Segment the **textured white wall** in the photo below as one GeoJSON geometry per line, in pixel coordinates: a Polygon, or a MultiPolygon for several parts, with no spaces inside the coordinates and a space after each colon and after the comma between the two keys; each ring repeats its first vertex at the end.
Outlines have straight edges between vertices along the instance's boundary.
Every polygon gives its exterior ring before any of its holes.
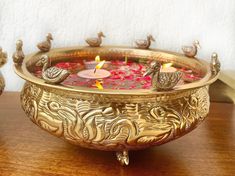
{"type": "MultiPolygon", "coordinates": [[[[149,33],[153,34],[156,38],[156,42],[153,47],[175,51],[180,51],[181,45],[191,43],[195,38],[200,41],[202,48],[199,53],[199,57],[203,57],[209,61],[210,54],[216,50],[223,61],[223,69],[231,70],[235,70],[235,59],[231,56],[235,55],[235,0],[78,0],[4,0],[0,0],[0,44],[8,53],[11,56],[15,49],[15,41],[20,38],[24,41],[24,50],[26,54],[36,50],[35,44],[44,39],[47,32],[51,32],[54,37],[54,47],[59,47],[77,45],[85,45],[84,38],[96,35],[97,31],[102,30],[107,36],[104,41],[105,44],[126,45],[132,45],[135,38],[143,38],[149,33]]],[[[12,60],[10,58],[7,64],[2,70],[6,80],[6,90],[20,90],[24,82],[14,74],[12,67],[12,60]]]]}

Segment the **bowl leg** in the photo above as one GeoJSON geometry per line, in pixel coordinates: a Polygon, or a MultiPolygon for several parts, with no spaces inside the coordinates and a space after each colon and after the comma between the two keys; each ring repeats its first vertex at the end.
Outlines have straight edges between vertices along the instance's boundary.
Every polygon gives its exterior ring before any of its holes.
{"type": "Polygon", "coordinates": [[[120,151],[116,152],[116,155],[117,159],[122,166],[127,166],[129,163],[129,158],[128,151],[126,150],[122,151],[120,151]]]}

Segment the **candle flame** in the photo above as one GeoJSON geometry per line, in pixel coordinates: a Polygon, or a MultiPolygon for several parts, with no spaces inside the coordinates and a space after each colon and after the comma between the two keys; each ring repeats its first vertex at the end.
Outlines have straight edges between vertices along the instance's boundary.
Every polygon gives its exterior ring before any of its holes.
{"type": "Polygon", "coordinates": [[[100,62],[100,56],[98,54],[95,58],[96,63],[97,62],[100,62]]]}
{"type": "Polygon", "coordinates": [[[105,62],[105,60],[104,60],[100,62],[98,62],[100,63],[96,65],[95,69],[98,69],[102,68],[105,62]]]}
{"type": "Polygon", "coordinates": [[[100,81],[96,80],[95,84],[97,88],[102,90],[103,88],[102,83],[101,85],[100,81]]]}
{"type": "Polygon", "coordinates": [[[162,65],[162,68],[168,68],[172,66],[174,64],[172,63],[166,63],[162,65]]]}

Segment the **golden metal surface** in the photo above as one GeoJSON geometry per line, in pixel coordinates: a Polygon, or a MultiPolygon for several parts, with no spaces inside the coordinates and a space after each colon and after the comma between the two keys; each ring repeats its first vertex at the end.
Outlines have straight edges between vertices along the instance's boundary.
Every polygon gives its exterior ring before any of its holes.
{"type": "Polygon", "coordinates": [[[150,47],[151,43],[151,41],[155,42],[155,40],[152,35],[148,35],[146,40],[140,39],[141,40],[136,40],[135,43],[137,48],[142,49],[148,49],[150,47]]]}
{"type": "Polygon", "coordinates": [[[215,53],[212,53],[211,58],[211,65],[210,63],[212,74],[216,75],[220,70],[221,65],[219,61],[217,53],[213,52],[215,53]]]}
{"type": "Polygon", "coordinates": [[[190,57],[195,57],[197,53],[198,49],[200,49],[200,45],[198,40],[196,40],[194,41],[192,46],[182,46],[182,50],[185,55],[185,56],[190,57]]]}
{"type": "Polygon", "coordinates": [[[45,81],[46,83],[53,84],[59,84],[65,80],[70,74],[69,71],[55,67],[51,67],[51,64],[49,59],[47,55],[43,55],[39,58],[41,59],[34,65],[43,67],[42,70],[42,77],[45,81]]]}
{"type": "Polygon", "coordinates": [[[87,47],[81,47],[54,49],[47,53],[52,62],[62,61],[66,58],[89,57],[93,58],[97,55],[111,59],[124,58],[125,56],[145,59],[147,60],[152,59],[165,62],[172,62],[177,65],[187,67],[203,75],[202,79],[196,82],[175,86],[173,90],[165,91],[158,91],[141,89],[133,90],[118,90],[104,89],[102,90],[89,88],[47,84],[44,80],[33,76],[30,72],[41,58],[41,53],[32,54],[26,57],[22,65],[15,65],[15,70],[18,75],[27,81],[21,93],[21,98],[22,106],[28,117],[36,124],[48,132],[69,142],[83,147],[118,152],[117,157],[121,164],[126,165],[129,163],[128,152],[126,151],[141,149],[156,145],[160,145],[180,137],[197,127],[204,119],[209,111],[209,104],[208,86],[217,79],[219,71],[213,75],[209,64],[203,61],[196,59],[190,59],[180,54],[165,51],[155,50],[146,50],[123,47],[108,46],[95,48],[87,47]]]}
{"type": "Polygon", "coordinates": [[[102,43],[102,37],[104,37],[106,36],[102,33],[104,32],[99,32],[97,35],[99,36],[96,38],[87,38],[86,41],[89,46],[94,47],[99,47],[102,43]]]}
{"type": "Polygon", "coordinates": [[[7,54],[5,51],[4,53],[1,47],[0,48],[0,67],[2,67],[7,61],[7,54]]]}
{"type": "Polygon", "coordinates": [[[22,47],[23,47],[23,42],[22,40],[18,40],[16,43],[16,50],[13,55],[12,58],[13,58],[13,62],[16,64],[21,65],[25,57],[22,47]]]}
{"type": "Polygon", "coordinates": [[[48,33],[46,37],[46,41],[41,42],[37,45],[38,49],[42,52],[46,52],[50,51],[51,47],[51,40],[53,40],[52,34],[50,33],[48,33]]]}
{"type": "Polygon", "coordinates": [[[152,75],[151,82],[152,80],[152,88],[155,90],[160,90],[165,91],[173,89],[180,80],[182,77],[183,73],[179,71],[171,72],[162,72],[160,71],[161,67],[161,64],[156,61],[153,61],[150,65],[150,66],[145,73],[144,76],[151,75],[152,75]]]}

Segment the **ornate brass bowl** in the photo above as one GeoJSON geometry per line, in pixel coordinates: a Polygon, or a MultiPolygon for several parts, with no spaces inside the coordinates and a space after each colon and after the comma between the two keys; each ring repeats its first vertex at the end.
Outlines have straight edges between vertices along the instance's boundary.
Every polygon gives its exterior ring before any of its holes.
{"type": "Polygon", "coordinates": [[[48,132],[69,142],[87,148],[117,152],[117,159],[124,165],[129,163],[128,150],[134,150],[143,149],[151,146],[160,145],[180,137],[194,129],[202,122],[209,112],[209,103],[208,86],[218,78],[219,68],[214,63],[210,65],[204,61],[194,58],[190,58],[178,53],[156,50],[148,50],[124,47],[108,46],[103,47],[81,47],[54,49],[46,53],[51,59],[52,64],[61,61],[70,60],[85,57],[95,58],[96,54],[102,57],[108,56],[109,60],[125,57],[140,58],[144,60],[155,60],[165,62],[173,62],[177,65],[186,67],[198,72],[202,75],[201,79],[195,82],[175,86],[174,89],[166,91],[158,91],[150,89],[125,90],[97,89],[71,86],[67,86],[60,84],[56,85],[45,83],[45,80],[38,78],[31,73],[43,53],[39,52],[26,56],[22,64],[15,64],[15,72],[21,77],[26,80],[21,96],[22,107],[29,118],[36,124],[48,132]]]}

